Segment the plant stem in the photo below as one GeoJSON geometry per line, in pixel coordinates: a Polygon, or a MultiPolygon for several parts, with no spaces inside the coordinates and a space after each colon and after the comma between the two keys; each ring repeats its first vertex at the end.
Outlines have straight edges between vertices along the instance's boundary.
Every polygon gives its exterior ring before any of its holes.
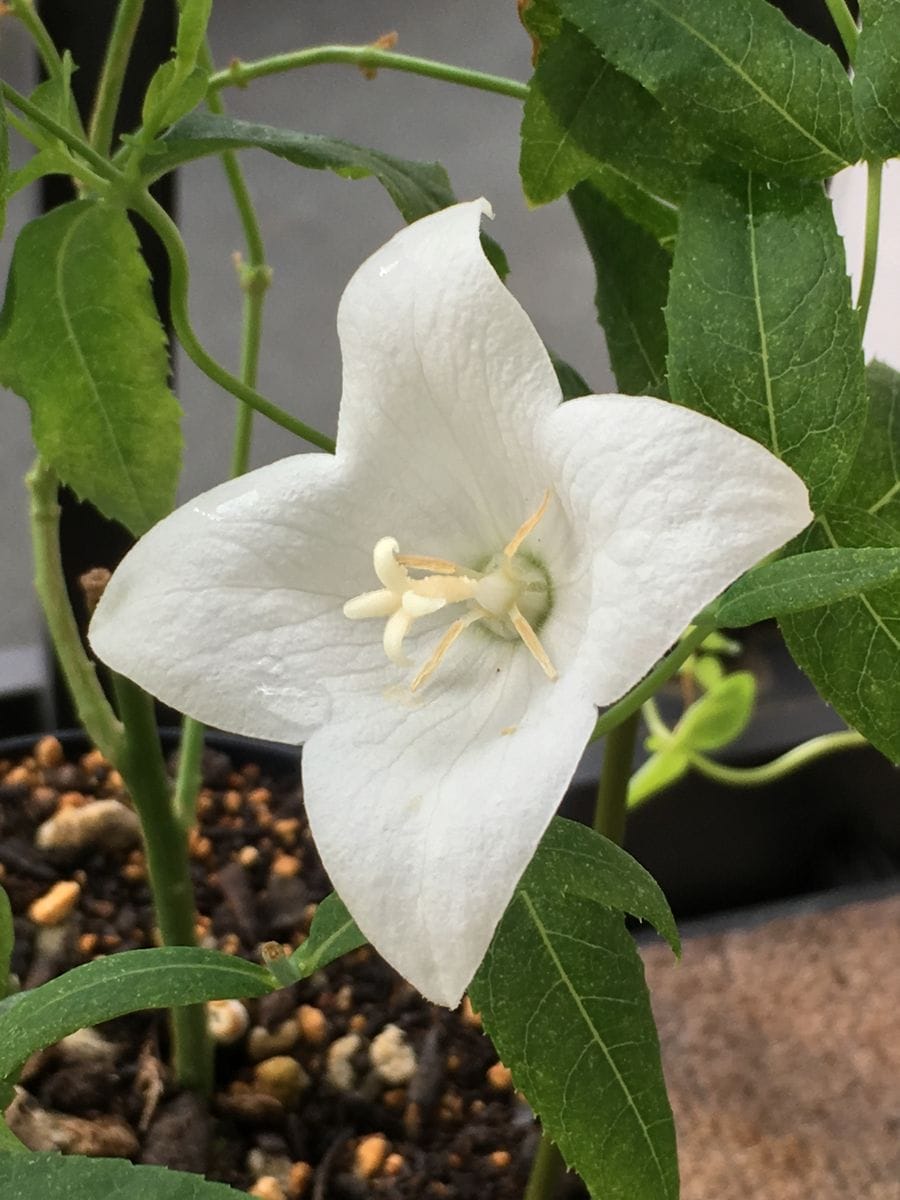
{"type": "Polygon", "coordinates": [[[784,777],[821,758],[845,749],[859,748],[868,745],[867,739],[857,731],[849,730],[820,736],[803,743],[768,763],[756,767],[740,768],[718,763],[700,754],[691,754],[691,764],[698,772],[711,779],[734,787],[754,787],[766,785],[784,777]]]}
{"type": "Polygon", "coordinates": [[[865,227],[864,253],[857,308],[862,333],[864,334],[873,292],[877,263],[877,256],[880,221],[883,163],[870,161],[867,165],[867,193],[865,227]]]}
{"type": "Polygon", "coordinates": [[[566,1165],[559,1149],[547,1136],[542,1134],[531,1169],[523,1200],[552,1200],[558,1189],[559,1183],[566,1170],[566,1165]]]}
{"type": "Polygon", "coordinates": [[[35,573],[35,586],[57,657],[80,722],[91,740],[110,762],[117,763],[124,749],[125,739],[124,731],[102,689],[93,664],[85,651],[69,599],[59,550],[59,525],[58,480],[54,472],[38,458],[26,478],[30,494],[30,521],[35,573]]]}
{"type": "Polygon", "coordinates": [[[9,0],[9,6],[15,16],[28,31],[34,42],[43,66],[50,78],[56,78],[63,74],[63,63],[54,43],[35,8],[33,0],[9,0]]]}
{"type": "Polygon", "coordinates": [[[189,283],[189,269],[186,251],[177,228],[168,215],[147,192],[132,199],[132,206],[158,234],[166,250],[171,270],[169,299],[173,326],[180,342],[191,359],[207,376],[227,391],[281,427],[329,453],[334,453],[334,440],[283,410],[226,370],[207,353],[199,341],[190,322],[187,299],[189,283]]]}
{"type": "MultiPolygon", "coordinates": [[[[113,684],[125,730],[125,751],[117,762],[139,816],[145,844],[149,880],[162,942],[166,945],[195,945],[195,909],[185,830],[181,827],[172,803],[152,698],[134,683],[122,676],[113,674],[113,684]]],[[[212,1044],[207,1031],[205,1008],[201,1004],[172,1009],[173,1061],[176,1076],[181,1084],[207,1095],[212,1088],[212,1044]]]]}
{"type": "Polygon", "coordinates": [[[336,63],[351,64],[365,70],[387,69],[410,73],[467,87],[524,100],[529,92],[528,84],[504,77],[468,69],[445,63],[395,52],[370,45],[324,45],[273,56],[247,63],[236,61],[228,68],[211,76],[209,86],[212,91],[231,86],[244,86],[252,80],[317,64],[336,63]]]}
{"type": "Polygon", "coordinates": [[[176,819],[185,833],[194,823],[196,811],[196,800],[201,784],[201,763],[204,744],[205,725],[193,718],[186,716],[182,719],[177,772],[173,792],[172,804],[176,819]]]}
{"type": "Polygon", "coordinates": [[[111,145],[115,119],[118,109],[123,84],[134,40],[144,7],[144,0],[120,0],[107,47],[103,68],[97,90],[89,128],[90,145],[101,154],[108,155],[111,145]]]}
{"type": "Polygon", "coordinates": [[[650,672],[638,685],[600,716],[589,740],[594,742],[614,729],[640,708],[678,669],[691,654],[713,631],[711,627],[704,625],[696,625],[681,640],[650,672]]]}
{"type": "Polygon", "coordinates": [[[76,155],[83,159],[104,181],[116,183],[124,182],[124,177],[108,160],[99,154],[85,141],[37,107],[5,81],[0,80],[0,93],[7,102],[37,125],[60,140],[76,155]]]}
{"type": "Polygon", "coordinates": [[[859,31],[854,18],[848,7],[845,0],[826,0],[826,4],[836,27],[847,54],[849,62],[853,63],[859,36],[859,31]]]}

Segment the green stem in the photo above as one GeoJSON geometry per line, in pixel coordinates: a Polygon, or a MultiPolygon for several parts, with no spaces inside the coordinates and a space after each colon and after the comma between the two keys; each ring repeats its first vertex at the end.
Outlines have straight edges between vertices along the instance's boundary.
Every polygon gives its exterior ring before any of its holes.
{"type": "Polygon", "coordinates": [[[34,42],[43,66],[49,77],[57,78],[63,74],[63,62],[51,37],[35,8],[33,0],[9,0],[9,7],[15,16],[28,31],[34,42]]]}
{"type": "Polygon", "coordinates": [[[204,745],[205,726],[193,718],[185,716],[182,721],[177,772],[173,792],[172,804],[176,819],[183,830],[187,831],[194,824],[196,813],[196,802],[201,784],[201,764],[204,745]]]}
{"type": "Polygon", "coordinates": [[[144,7],[144,0],[120,0],[108,43],[102,71],[96,94],[89,130],[90,145],[101,154],[108,154],[111,146],[115,119],[118,109],[123,84],[133,44],[144,7]]]}
{"type": "Polygon", "coordinates": [[[610,732],[634,713],[670,678],[712,631],[708,625],[696,625],[688,632],[668,655],[663,658],[643,680],[620,700],[600,716],[589,741],[593,742],[610,732]]]}
{"type": "Polygon", "coordinates": [[[80,721],[90,739],[111,762],[117,763],[124,749],[124,732],[101,687],[93,664],[85,651],[69,599],[59,550],[59,524],[58,481],[54,472],[38,458],[26,478],[30,494],[30,520],[36,588],[57,658],[80,721]]]}
{"type": "Polygon", "coordinates": [[[92,167],[93,171],[105,181],[117,183],[124,182],[124,177],[110,162],[99,154],[85,141],[37,107],[5,81],[0,80],[0,93],[7,102],[37,125],[64,143],[73,153],[81,158],[92,167]]]}
{"type": "Polygon", "coordinates": [[[870,161],[867,165],[867,190],[864,253],[857,308],[861,329],[864,334],[873,292],[876,272],[880,221],[883,163],[870,161]]]}
{"type": "Polygon", "coordinates": [[[847,749],[859,748],[868,745],[867,738],[855,731],[850,730],[819,736],[796,747],[770,762],[756,767],[744,768],[728,766],[714,761],[701,754],[691,754],[691,765],[700,773],[709,778],[727,785],[737,787],[756,787],[766,785],[782,778],[825,756],[847,749]]]}
{"type": "Polygon", "coordinates": [[[147,192],[132,199],[132,206],[150,225],[160,237],[169,258],[171,275],[169,299],[173,326],[180,342],[188,355],[201,371],[224,389],[275,423],[326,452],[334,453],[334,440],[286,412],[226,370],[208,354],[199,341],[190,322],[187,299],[189,283],[189,269],[186,251],[177,228],[166,212],[147,192]]]}
{"type": "Polygon", "coordinates": [[[226,69],[211,76],[209,86],[212,91],[231,86],[244,86],[252,80],[317,64],[338,63],[351,64],[365,70],[387,69],[410,73],[467,87],[524,100],[529,92],[528,84],[507,78],[428,59],[398,53],[368,45],[325,45],[273,56],[247,63],[236,61],[226,69]]]}
{"type": "MultiPolygon", "coordinates": [[[[145,845],[148,876],[163,945],[196,945],[194,900],[185,830],[181,827],[172,802],[152,699],[134,683],[122,676],[113,674],[113,684],[125,731],[125,748],[118,765],[139,816],[145,845]]],[[[193,1005],[172,1009],[173,1060],[176,1077],[182,1085],[206,1094],[212,1089],[212,1045],[207,1031],[204,1005],[193,1005]]]]}
{"type": "Polygon", "coordinates": [[[853,63],[859,37],[859,31],[853,16],[848,8],[845,0],[826,0],[826,4],[845,48],[850,64],[853,63]]]}
{"type": "Polygon", "coordinates": [[[523,1200],[551,1200],[556,1195],[561,1180],[566,1170],[566,1164],[557,1146],[547,1136],[542,1134],[531,1169],[523,1200]]]}
{"type": "MultiPolygon", "coordinates": [[[[598,787],[593,824],[595,830],[620,845],[623,841],[627,812],[627,797],[640,714],[635,710],[623,718],[607,735],[602,770],[598,787]]],[[[530,1174],[524,1200],[550,1200],[556,1193],[565,1164],[558,1150],[543,1134],[530,1174]]]]}

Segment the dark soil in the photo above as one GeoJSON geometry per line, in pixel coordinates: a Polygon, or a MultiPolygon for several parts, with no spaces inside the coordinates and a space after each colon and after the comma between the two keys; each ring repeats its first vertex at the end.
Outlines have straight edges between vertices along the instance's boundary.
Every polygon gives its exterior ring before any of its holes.
{"type": "MultiPolygon", "coordinates": [[[[34,1148],[119,1156],[196,1172],[250,1191],[264,1200],[361,1200],[373,1196],[399,1200],[500,1200],[521,1196],[538,1134],[470,1007],[451,1013],[428,1004],[367,947],[335,963],[308,980],[262,999],[219,1011],[223,1024],[236,1023],[237,1040],[218,1047],[216,1090],[210,1106],[175,1088],[166,1066],[167,1028],[161,1013],[141,1014],[106,1024],[100,1042],[79,1036],[30,1060],[10,1118],[20,1137],[34,1148]]],[[[95,750],[69,762],[56,739],[44,738],[22,762],[0,761],[0,877],[13,905],[16,937],[12,971],[30,988],[98,955],[154,945],[153,917],[141,849],[135,840],[114,852],[99,845],[48,851],[36,848],[36,829],[61,811],[82,809],[97,798],[127,801],[120,778],[95,750]],[[60,922],[54,900],[65,910],[66,888],[40,902],[60,882],[81,886],[76,904],[60,922]]],[[[236,768],[224,753],[206,751],[197,828],[190,840],[201,944],[256,960],[259,942],[274,938],[295,947],[305,936],[317,904],[331,890],[310,838],[297,781],[275,780],[253,763],[236,768]]],[[[127,823],[118,840],[129,841],[127,823]]]]}

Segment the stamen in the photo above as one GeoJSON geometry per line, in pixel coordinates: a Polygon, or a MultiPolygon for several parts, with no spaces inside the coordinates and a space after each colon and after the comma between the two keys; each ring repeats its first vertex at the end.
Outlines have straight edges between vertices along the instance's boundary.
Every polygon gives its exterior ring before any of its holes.
{"type": "Polygon", "coordinates": [[[432,655],[411,682],[410,689],[413,693],[424,683],[437,668],[453,644],[466,628],[483,617],[485,613],[478,610],[474,610],[459,618],[450,625],[432,655]]]}
{"type": "Polygon", "coordinates": [[[404,567],[427,571],[438,574],[453,575],[459,573],[464,573],[464,569],[448,560],[427,556],[407,554],[396,554],[396,561],[404,567]]]}
{"type": "Polygon", "coordinates": [[[404,667],[411,665],[410,661],[403,653],[403,641],[413,623],[413,617],[400,608],[386,620],[383,636],[383,645],[386,656],[396,665],[404,667]]]}
{"type": "Polygon", "coordinates": [[[363,593],[347,601],[343,607],[343,615],[352,620],[371,618],[389,617],[397,608],[397,596],[388,589],[380,589],[363,593]]]}
{"type": "Polygon", "coordinates": [[[554,681],[558,678],[558,674],[535,632],[515,604],[509,610],[508,615],[516,631],[532,655],[550,680],[554,681]]]}
{"type": "Polygon", "coordinates": [[[515,555],[522,543],[538,524],[545,513],[550,500],[551,490],[547,489],[544,493],[543,498],[538,508],[520,527],[514,536],[504,549],[503,554],[510,559],[515,555]]]}

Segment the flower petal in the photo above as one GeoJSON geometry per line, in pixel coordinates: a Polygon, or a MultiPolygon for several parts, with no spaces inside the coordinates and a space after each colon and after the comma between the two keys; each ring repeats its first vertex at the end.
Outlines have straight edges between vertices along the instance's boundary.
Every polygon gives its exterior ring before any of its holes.
{"type": "Polygon", "coordinates": [[[348,620],[341,611],[345,601],[359,591],[358,581],[373,582],[371,510],[348,495],[337,461],[329,455],[307,454],[285,459],[210,490],[167,517],[138,542],[115,571],[90,625],[90,643],[100,658],[169,704],[209,724],[244,734],[297,744],[325,720],[341,692],[367,687],[378,693],[395,675],[383,655],[380,622],[348,620]]]}
{"type": "Polygon", "coordinates": [[[446,208],[405,228],[362,265],[345,289],[337,318],[343,361],[343,391],[338,429],[338,456],[347,459],[351,475],[367,495],[385,491],[395,496],[401,526],[376,532],[398,538],[402,550],[468,562],[487,545],[501,548],[541,498],[529,484],[534,474],[534,430],[538,419],[557,406],[562,396],[550,360],[531,322],[484,257],[479,238],[481,216],[490,209],[483,200],[446,208]]]}
{"type": "MultiPolygon", "coordinates": [[[[557,493],[581,548],[558,556],[548,546],[548,563],[564,617],[573,583],[591,574],[590,620],[581,656],[589,658],[593,673],[593,698],[599,705],[614,702],[649,670],[700,610],[737,576],[800,531],[812,519],[806,487],[797,475],[762,446],[708,417],[654,398],[615,395],[571,400],[549,416],[541,430],[557,493]]],[[[553,658],[556,608],[547,623],[548,649],[553,658]]]]}
{"type": "MultiPolygon", "coordinates": [[[[881,224],[875,280],[863,344],[867,361],[877,359],[900,371],[900,223],[897,218],[900,207],[900,160],[892,159],[883,165],[881,208],[881,224]]],[[[863,163],[846,168],[834,177],[829,188],[837,227],[845,242],[847,266],[857,292],[859,287],[864,253],[867,192],[867,166],[863,163]]]]}
{"type": "Polygon", "coordinates": [[[442,690],[431,701],[405,710],[386,704],[362,706],[347,719],[337,719],[311,737],[303,752],[304,795],[314,837],[334,886],[375,948],[430,1000],[454,1007],[481,962],[494,931],[574,771],[596,717],[583,671],[552,684],[520,644],[501,642],[473,629],[465,633],[441,667],[433,686],[442,690]]]}

